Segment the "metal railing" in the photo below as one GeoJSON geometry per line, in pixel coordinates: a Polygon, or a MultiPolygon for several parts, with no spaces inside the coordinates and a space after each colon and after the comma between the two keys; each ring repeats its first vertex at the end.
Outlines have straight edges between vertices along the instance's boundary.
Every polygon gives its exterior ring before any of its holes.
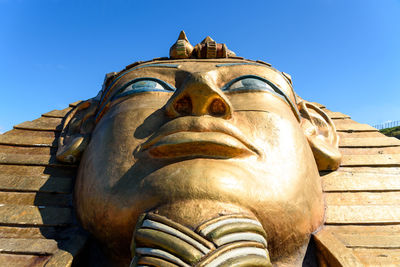
{"type": "Polygon", "coordinates": [[[387,128],[391,128],[393,127],[400,126],[400,120],[398,121],[391,121],[379,124],[373,125],[373,127],[378,129],[379,130],[387,128]]]}

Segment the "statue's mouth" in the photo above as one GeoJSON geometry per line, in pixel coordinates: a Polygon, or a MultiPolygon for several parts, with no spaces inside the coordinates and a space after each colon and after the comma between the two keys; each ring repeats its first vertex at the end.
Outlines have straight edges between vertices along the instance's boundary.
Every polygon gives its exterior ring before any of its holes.
{"type": "Polygon", "coordinates": [[[148,150],[151,156],[158,158],[172,158],[179,157],[198,156],[222,158],[242,157],[251,155],[254,151],[249,150],[246,146],[234,137],[222,133],[214,132],[179,132],[158,138],[152,146],[148,150]]]}
{"type": "Polygon", "coordinates": [[[158,132],[142,145],[142,151],[147,150],[151,156],[158,158],[171,158],[197,156],[201,156],[215,158],[222,158],[245,157],[253,155],[261,156],[261,153],[238,129],[228,122],[222,119],[209,117],[181,117],[165,124],[160,128],[158,132]]]}

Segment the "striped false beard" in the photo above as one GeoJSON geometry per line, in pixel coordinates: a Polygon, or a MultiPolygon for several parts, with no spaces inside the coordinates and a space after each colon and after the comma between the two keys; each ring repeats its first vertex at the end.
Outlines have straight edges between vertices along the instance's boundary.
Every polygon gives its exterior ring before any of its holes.
{"type": "Polygon", "coordinates": [[[194,230],[155,213],[147,213],[141,216],[134,233],[131,250],[134,257],[131,263],[131,267],[149,266],[158,267],[187,267],[191,266],[204,267],[253,266],[272,266],[269,257],[269,253],[267,249],[267,239],[266,234],[260,222],[254,218],[244,214],[240,214],[224,215],[210,220],[200,225],[194,230]]]}

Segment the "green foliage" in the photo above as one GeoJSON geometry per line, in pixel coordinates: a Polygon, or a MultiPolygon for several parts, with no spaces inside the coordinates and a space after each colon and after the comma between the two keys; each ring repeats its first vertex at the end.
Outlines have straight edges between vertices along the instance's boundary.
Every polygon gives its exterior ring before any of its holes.
{"type": "Polygon", "coordinates": [[[400,126],[396,126],[398,127],[386,128],[379,131],[387,136],[394,137],[395,137],[399,139],[400,139],[400,126]]]}

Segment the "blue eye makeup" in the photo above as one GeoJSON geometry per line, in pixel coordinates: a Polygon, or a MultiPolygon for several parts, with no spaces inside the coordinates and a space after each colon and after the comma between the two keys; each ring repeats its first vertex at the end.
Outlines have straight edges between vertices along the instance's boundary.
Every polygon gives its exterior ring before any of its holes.
{"type": "Polygon", "coordinates": [[[137,69],[153,67],[162,68],[177,68],[181,67],[177,64],[162,64],[156,63],[158,64],[149,64],[141,65],[131,68],[128,70],[124,72],[119,76],[115,78],[112,82],[105,90],[105,91],[102,96],[100,102],[103,102],[104,98],[106,97],[108,93],[116,82],[124,76],[133,71],[137,70],[137,69]]]}
{"type": "Polygon", "coordinates": [[[267,83],[259,79],[253,78],[244,78],[239,80],[238,80],[231,84],[226,90],[229,91],[248,90],[255,90],[266,91],[275,92],[273,88],[267,83]]]}
{"type": "Polygon", "coordinates": [[[102,104],[97,114],[96,119],[97,121],[99,116],[104,110],[107,105],[112,101],[116,99],[130,95],[146,92],[160,92],[173,93],[176,89],[171,85],[159,79],[151,77],[142,77],[133,80],[129,82],[117,91],[108,99],[102,104]]]}
{"type": "Polygon", "coordinates": [[[286,102],[291,108],[295,114],[298,120],[300,120],[300,115],[296,107],[286,93],[281,90],[281,89],[271,82],[261,77],[254,75],[245,75],[234,79],[229,82],[224,86],[223,86],[222,90],[226,93],[233,92],[231,93],[240,92],[268,92],[280,98],[286,102]]]}
{"type": "MultiPolygon", "coordinates": [[[[296,107],[288,96],[278,87],[273,83],[261,77],[254,75],[245,75],[234,79],[224,85],[221,89],[224,93],[247,92],[268,92],[280,98],[289,105],[295,114],[298,120],[300,120],[300,115],[296,107]]],[[[110,102],[126,96],[147,92],[161,92],[172,93],[176,91],[175,87],[159,79],[151,77],[140,77],[129,82],[115,92],[102,104],[97,115],[96,120],[110,102]]]]}
{"type": "Polygon", "coordinates": [[[271,82],[265,79],[255,75],[244,75],[246,76],[241,76],[227,83],[222,89],[222,90],[226,92],[249,91],[267,91],[271,93],[276,94],[280,97],[286,99],[286,94],[271,82]]]}
{"type": "Polygon", "coordinates": [[[112,96],[111,101],[116,99],[122,97],[133,94],[145,92],[174,92],[175,88],[167,83],[161,80],[155,78],[147,77],[143,77],[141,78],[135,79],[131,81],[122,88],[120,89],[112,96]]]}

